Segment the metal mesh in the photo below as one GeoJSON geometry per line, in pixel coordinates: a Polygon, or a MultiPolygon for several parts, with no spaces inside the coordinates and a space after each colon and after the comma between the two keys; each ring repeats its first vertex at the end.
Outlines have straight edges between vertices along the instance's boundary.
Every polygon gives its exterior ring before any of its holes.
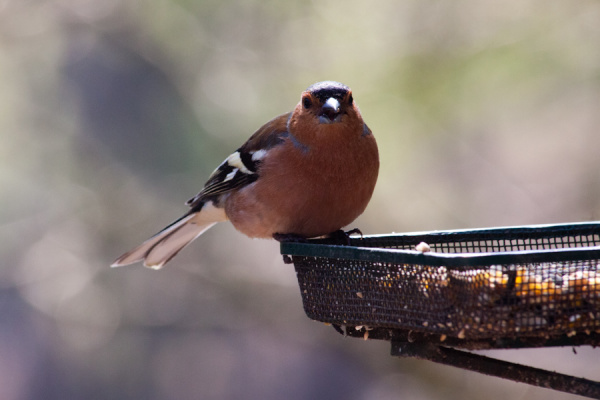
{"type": "Polygon", "coordinates": [[[555,338],[559,336],[596,335],[600,332],[600,272],[598,268],[600,246],[600,223],[529,228],[508,228],[473,231],[437,232],[426,234],[380,236],[351,240],[351,246],[333,246],[324,244],[282,245],[282,254],[292,254],[306,313],[312,319],[342,326],[409,330],[461,339],[536,338],[555,338]],[[421,254],[410,250],[419,242],[426,242],[434,253],[421,254]],[[573,252],[573,247],[586,251],[573,252]],[[318,256],[321,247],[325,256],[318,256]],[[475,253],[492,252],[484,255],[475,253]]]}

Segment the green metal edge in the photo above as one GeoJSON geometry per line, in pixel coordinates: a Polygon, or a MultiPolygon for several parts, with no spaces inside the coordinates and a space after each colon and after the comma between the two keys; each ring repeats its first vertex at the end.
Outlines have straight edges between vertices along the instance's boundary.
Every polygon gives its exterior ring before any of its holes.
{"type": "Polygon", "coordinates": [[[558,249],[527,251],[519,251],[484,253],[462,253],[458,254],[430,252],[424,253],[418,251],[344,246],[297,243],[281,243],[280,249],[282,254],[286,255],[351,260],[359,260],[373,262],[455,267],[484,266],[499,264],[513,264],[570,261],[600,259],[600,246],[565,249],[558,249]]]}
{"type": "MultiPolygon", "coordinates": [[[[430,252],[424,253],[413,250],[406,250],[308,243],[282,242],[280,246],[280,252],[284,255],[329,258],[374,262],[457,267],[487,266],[497,264],[511,264],[568,261],[600,259],[600,246],[539,250],[530,250],[482,253],[446,253],[430,252]]],[[[401,234],[365,236],[363,239],[408,236],[421,237],[442,235],[450,237],[454,234],[470,234],[479,235],[483,234],[522,233],[531,232],[542,233],[547,232],[582,230],[600,230],[600,223],[596,222],[544,225],[535,225],[464,230],[459,230],[420,232],[401,234]]],[[[352,243],[360,243],[360,239],[352,239],[352,243]]]]}
{"type": "Polygon", "coordinates": [[[498,235],[507,233],[520,234],[532,233],[543,234],[539,236],[544,237],[543,233],[547,231],[549,235],[558,231],[573,231],[596,230],[600,232],[600,221],[553,224],[540,224],[534,225],[506,226],[485,228],[469,229],[442,230],[424,231],[420,231],[400,233],[365,235],[364,238],[371,238],[375,239],[380,238],[409,237],[432,236],[450,236],[459,234],[464,235],[498,235]]]}

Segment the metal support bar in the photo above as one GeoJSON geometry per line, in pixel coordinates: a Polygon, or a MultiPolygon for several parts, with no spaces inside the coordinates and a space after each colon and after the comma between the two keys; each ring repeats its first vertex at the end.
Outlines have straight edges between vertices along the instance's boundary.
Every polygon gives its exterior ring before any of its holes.
{"type": "Polygon", "coordinates": [[[571,376],[500,360],[472,353],[434,345],[421,343],[411,343],[392,341],[391,356],[408,357],[427,360],[464,369],[527,384],[569,393],[596,399],[600,399],[600,382],[571,376]]]}

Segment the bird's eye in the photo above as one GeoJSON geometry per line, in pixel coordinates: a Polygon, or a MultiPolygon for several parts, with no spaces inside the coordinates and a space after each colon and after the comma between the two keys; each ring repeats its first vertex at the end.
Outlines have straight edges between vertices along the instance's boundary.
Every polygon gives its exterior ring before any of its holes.
{"type": "Polygon", "coordinates": [[[348,104],[351,105],[353,104],[353,97],[351,93],[348,98],[348,104]]]}
{"type": "Polygon", "coordinates": [[[312,101],[311,101],[310,97],[306,96],[308,97],[304,97],[302,101],[303,102],[303,106],[305,109],[309,109],[312,105],[312,101]]]}

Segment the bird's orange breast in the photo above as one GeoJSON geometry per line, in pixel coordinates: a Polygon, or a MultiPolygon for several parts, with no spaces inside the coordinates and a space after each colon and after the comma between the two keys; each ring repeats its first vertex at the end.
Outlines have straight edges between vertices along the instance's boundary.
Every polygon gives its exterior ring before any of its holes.
{"type": "Polygon", "coordinates": [[[379,163],[377,146],[372,133],[365,134],[361,124],[359,129],[349,130],[342,124],[335,124],[317,135],[307,135],[295,140],[288,138],[283,144],[271,149],[260,168],[260,179],[229,196],[225,203],[226,213],[236,229],[251,237],[271,238],[274,233],[294,234],[306,237],[321,236],[339,229],[351,223],[364,211],[372,195],[378,175],[379,163]]]}

